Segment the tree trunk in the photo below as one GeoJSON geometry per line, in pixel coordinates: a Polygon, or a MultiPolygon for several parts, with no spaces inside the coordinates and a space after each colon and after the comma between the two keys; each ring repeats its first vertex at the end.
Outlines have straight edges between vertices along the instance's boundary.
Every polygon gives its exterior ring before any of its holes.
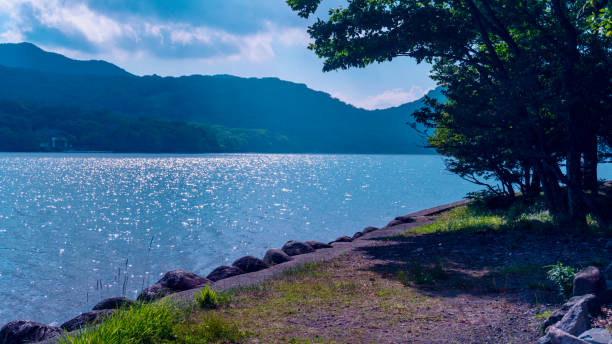
{"type": "Polygon", "coordinates": [[[589,134],[587,138],[584,139],[583,154],[583,186],[584,190],[588,190],[595,194],[597,193],[598,188],[597,169],[598,157],[597,136],[594,134],[589,134]]]}

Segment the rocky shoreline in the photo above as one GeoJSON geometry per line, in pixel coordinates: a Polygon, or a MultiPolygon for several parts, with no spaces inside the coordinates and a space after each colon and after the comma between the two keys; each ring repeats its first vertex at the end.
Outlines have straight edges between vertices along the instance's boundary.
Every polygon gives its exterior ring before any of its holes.
{"type": "Polygon", "coordinates": [[[58,327],[43,324],[28,320],[17,320],[9,322],[0,329],[0,344],[14,344],[38,342],[49,344],[56,343],[59,336],[67,332],[75,331],[99,322],[103,319],[113,315],[117,309],[134,304],[138,301],[147,302],[167,298],[175,300],[190,300],[206,285],[221,291],[243,286],[252,285],[273,277],[289,269],[297,267],[305,263],[329,260],[350,250],[371,245],[374,238],[397,235],[414,228],[433,222],[430,216],[467,203],[469,201],[460,201],[397,217],[382,228],[368,227],[349,236],[342,236],[329,243],[314,241],[301,242],[290,240],[280,249],[272,248],[267,251],[263,259],[247,256],[238,259],[230,266],[219,266],[205,277],[183,270],[168,271],[161,279],[141,292],[136,301],[121,297],[113,297],[101,301],[90,311],[81,314],[65,322],[58,327]]]}

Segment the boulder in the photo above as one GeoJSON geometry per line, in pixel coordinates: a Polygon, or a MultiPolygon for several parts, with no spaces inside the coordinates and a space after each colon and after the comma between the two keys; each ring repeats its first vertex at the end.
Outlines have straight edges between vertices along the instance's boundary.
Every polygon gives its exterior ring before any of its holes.
{"type": "Polygon", "coordinates": [[[314,252],[314,248],[309,245],[305,243],[293,240],[291,240],[284,244],[282,248],[282,252],[283,250],[287,255],[292,256],[299,255],[307,253],[314,252]]]}
{"type": "Polygon", "coordinates": [[[112,297],[103,300],[96,304],[92,309],[93,311],[101,310],[129,308],[137,303],[133,300],[125,297],[112,297]]]}
{"type": "Polygon", "coordinates": [[[155,285],[149,287],[142,291],[137,300],[149,301],[177,292],[192,289],[211,283],[211,281],[205,278],[190,272],[183,270],[175,270],[167,272],[155,285]]]}
{"type": "Polygon", "coordinates": [[[142,301],[147,302],[152,301],[173,293],[172,289],[162,287],[159,283],[146,288],[141,292],[137,298],[138,301],[142,301]]]}
{"type": "Polygon", "coordinates": [[[96,324],[102,322],[102,321],[111,317],[115,314],[116,310],[112,309],[104,309],[106,310],[91,311],[83,313],[76,317],[67,321],[60,326],[60,328],[69,332],[79,329],[84,328],[90,325],[96,324]]]}
{"type": "Polygon", "coordinates": [[[588,344],[588,343],[566,332],[555,327],[551,327],[547,333],[550,338],[550,343],[553,344],[588,344]]]}
{"type": "Polygon", "coordinates": [[[343,236],[341,237],[340,237],[330,243],[330,244],[336,242],[352,242],[353,240],[353,239],[347,236],[343,236]]]}
{"type": "Polygon", "coordinates": [[[413,217],[406,215],[402,216],[399,216],[387,224],[387,227],[391,227],[396,226],[402,224],[415,222],[415,220],[413,217]]]}
{"type": "Polygon", "coordinates": [[[403,224],[404,223],[398,220],[393,220],[391,221],[387,224],[387,227],[392,227],[403,224]]]}
{"type": "Polygon", "coordinates": [[[2,327],[0,330],[0,343],[5,344],[18,344],[43,341],[62,334],[64,331],[57,327],[46,325],[32,321],[26,320],[16,320],[10,322],[2,327]]]}
{"type": "Polygon", "coordinates": [[[362,233],[366,234],[377,230],[380,228],[369,226],[362,230],[362,233]]]}
{"type": "Polygon", "coordinates": [[[608,330],[601,328],[594,328],[582,333],[579,338],[584,341],[591,344],[608,344],[612,343],[612,334],[608,330]]]}
{"type": "Polygon", "coordinates": [[[305,242],[308,246],[309,245],[314,249],[316,250],[326,248],[330,248],[334,247],[330,245],[329,244],[317,241],[307,241],[305,242]]]}
{"type": "Polygon", "coordinates": [[[607,296],[607,290],[606,281],[604,275],[597,267],[590,266],[581,270],[575,277],[573,283],[573,296],[579,296],[589,294],[593,294],[600,298],[601,303],[604,303],[607,296]]]}
{"type": "Polygon", "coordinates": [[[363,236],[364,234],[361,232],[357,232],[353,235],[352,239],[354,240],[363,236]]]}
{"type": "Polygon", "coordinates": [[[580,334],[589,329],[590,327],[591,318],[589,312],[588,307],[586,303],[578,303],[570,308],[569,310],[558,323],[550,328],[554,327],[575,336],[580,334]]]}
{"type": "Polygon", "coordinates": [[[585,304],[590,313],[595,313],[599,310],[596,296],[589,294],[588,295],[578,296],[570,298],[569,300],[558,309],[554,311],[544,323],[543,326],[544,329],[559,322],[569,311],[573,307],[580,304],[585,304]]]}
{"type": "Polygon", "coordinates": [[[270,265],[274,265],[283,263],[292,260],[292,258],[283,251],[279,249],[273,248],[274,249],[269,249],[266,253],[263,260],[266,264],[270,265]]]}
{"type": "Polygon", "coordinates": [[[246,273],[258,271],[265,269],[269,267],[264,261],[258,258],[251,256],[245,256],[235,261],[232,265],[242,270],[246,273]]]}
{"type": "Polygon", "coordinates": [[[239,275],[244,274],[245,272],[239,268],[233,266],[229,266],[223,265],[225,266],[220,266],[214,269],[206,278],[214,282],[231,277],[239,275]]]}
{"type": "Polygon", "coordinates": [[[168,288],[176,292],[178,291],[182,291],[196,288],[209,283],[211,281],[203,277],[195,274],[191,272],[183,270],[174,270],[166,273],[157,283],[161,284],[162,287],[168,288]]]}

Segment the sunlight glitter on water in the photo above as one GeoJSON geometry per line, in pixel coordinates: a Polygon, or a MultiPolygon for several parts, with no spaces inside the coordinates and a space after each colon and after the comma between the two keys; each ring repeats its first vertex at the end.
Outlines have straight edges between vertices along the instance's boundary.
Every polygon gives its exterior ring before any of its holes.
{"type": "Polygon", "coordinates": [[[0,154],[0,324],[20,317],[43,322],[61,322],[91,308],[101,298],[122,294],[125,280],[127,297],[135,297],[139,290],[153,283],[166,271],[181,268],[205,275],[218,265],[227,264],[246,254],[262,256],[268,248],[279,247],[289,239],[330,241],[341,235],[351,234],[369,225],[381,226],[395,216],[461,199],[468,192],[478,189],[446,171],[439,156],[299,155],[238,154],[201,155],[194,156],[83,154],[0,154]]]}

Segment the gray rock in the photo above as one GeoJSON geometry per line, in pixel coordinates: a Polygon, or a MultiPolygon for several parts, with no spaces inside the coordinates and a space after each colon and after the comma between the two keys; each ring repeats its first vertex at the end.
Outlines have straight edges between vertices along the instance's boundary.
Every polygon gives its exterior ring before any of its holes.
{"type": "Polygon", "coordinates": [[[201,276],[195,274],[191,272],[184,270],[174,270],[166,273],[157,283],[161,284],[162,287],[168,288],[174,291],[182,291],[196,288],[206,284],[210,283],[211,281],[201,276]]]}
{"type": "Polygon", "coordinates": [[[374,231],[379,230],[379,228],[370,226],[362,230],[362,233],[366,234],[374,231]]]}
{"type": "Polygon", "coordinates": [[[91,311],[83,313],[76,317],[67,321],[60,326],[61,329],[68,331],[68,332],[87,327],[89,325],[97,324],[111,317],[115,314],[116,310],[112,309],[104,309],[106,310],[91,311]]]}
{"type": "Polygon", "coordinates": [[[63,330],[57,327],[46,325],[32,321],[26,320],[17,320],[9,322],[0,329],[0,344],[18,344],[43,341],[59,335],[63,333],[63,330]]]}
{"type": "Polygon", "coordinates": [[[594,328],[582,333],[579,337],[581,339],[588,343],[593,344],[608,344],[612,343],[612,334],[608,330],[601,328],[594,328]]]}
{"type": "Polygon", "coordinates": [[[387,227],[391,227],[396,226],[402,224],[415,222],[415,219],[410,216],[406,215],[402,216],[399,216],[387,224],[387,227]]]}
{"type": "Polygon", "coordinates": [[[398,220],[394,220],[390,221],[387,225],[387,227],[392,227],[403,224],[403,222],[398,220]]]}
{"type": "Polygon", "coordinates": [[[242,274],[246,273],[245,272],[239,268],[233,266],[229,266],[223,265],[225,266],[220,266],[214,269],[206,278],[214,282],[224,279],[242,274]]]}
{"type": "Polygon", "coordinates": [[[593,294],[600,298],[602,303],[604,302],[607,297],[607,288],[604,276],[598,268],[593,266],[589,266],[581,270],[575,277],[573,283],[573,296],[579,296],[589,294],[593,294]]]}
{"type": "Polygon", "coordinates": [[[570,308],[569,310],[558,323],[553,326],[574,336],[578,335],[582,333],[590,328],[590,320],[591,320],[587,304],[585,303],[578,303],[570,308]]]}
{"type": "Polygon", "coordinates": [[[299,255],[307,253],[314,252],[314,248],[307,244],[306,243],[293,240],[292,240],[290,241],[289,241],[283,245],[282,249],[287,255],[292,256],[299,255]]]}
{"type": "Polygon", "coordinates": [[[183,270],[175,270],[167,272],[155,285],[149,287],[142,291],[137,300],[146,301],[150,301],[177,292],[192,289],[211,283],[211,281],[205,278],[190,272],[183,270]]]}
{"type": "Polygon", "coordinates": [[[352,242],[353,240],[353,239],[347,236],[342,236],[338,238],[330,243],[330,244],[336,242],[352,242]]]}
{"type": "Polygon", "coordinates": [[[263,260],[266,264],[270,265],[274,265],[283,263],[292,260],[292,258],[283,251],[282,250],[273,248],[274,249],[269,249],[266,253],[263,260]]]}
{"type": "Polygon", "coordinates": [[[138,302],[139,301],[149,302],[161,298],[174,292],[171,289],[162,287],[159,283],[146,288],[141,292],[137,298],[138,302]]]}
{"type": "Polygon", "coordinates": [[[551,339],[550,335],[547,334],[539,338],[539,341],[538,339],[537,344],[551,344],[551,339]]]}
{"type": "Polygon", "coordinates": [[[128,308],[136,304],[134,300],[124,297],[111,297],[101,301],[92,308],[93,311],[100,310],[115,309],[124,308],[128,308]]]}
{"type": "Polygon", "coordinates": [[[578,296],[570,298],[569,300],[558,309],[554,311],[544,323],[543,326],[544,329],[559,322],[569,311],[572,307],[578,304],[586,304],[588,311],[593,314],[597,312],[599,308],[596,296],[591,294],[587,294],[589,295],[578,296]]]}
{"type": "Polygon", "coordinates": [[[588,343],[562,330],[555,327],[551,327],[547,333],[550,338],[550,343],[553,344],[588,344],[588,343]]]}
{"type": "Polygon", "coordinates": [[[251,256],[245,256],[235,261],[232,265],[242,270],[246,273],[258,271],[265,269],[269,267],[264,261],[258,258],[251,256]]]}
{"type": "Polygon", "coordinates": [[[364,234],[361,232],[357,232],[353,235],[352,239],[354,240],[363,236],[364,234]]]}
{"type": "Polygon", "coordinates": [[[317,241],[307,241],[305,242],[308,246],[309,245],[314,249],[316,250],[326,248],[330,248],[334,247],[330,245],[329,244],[317,241]]]}

